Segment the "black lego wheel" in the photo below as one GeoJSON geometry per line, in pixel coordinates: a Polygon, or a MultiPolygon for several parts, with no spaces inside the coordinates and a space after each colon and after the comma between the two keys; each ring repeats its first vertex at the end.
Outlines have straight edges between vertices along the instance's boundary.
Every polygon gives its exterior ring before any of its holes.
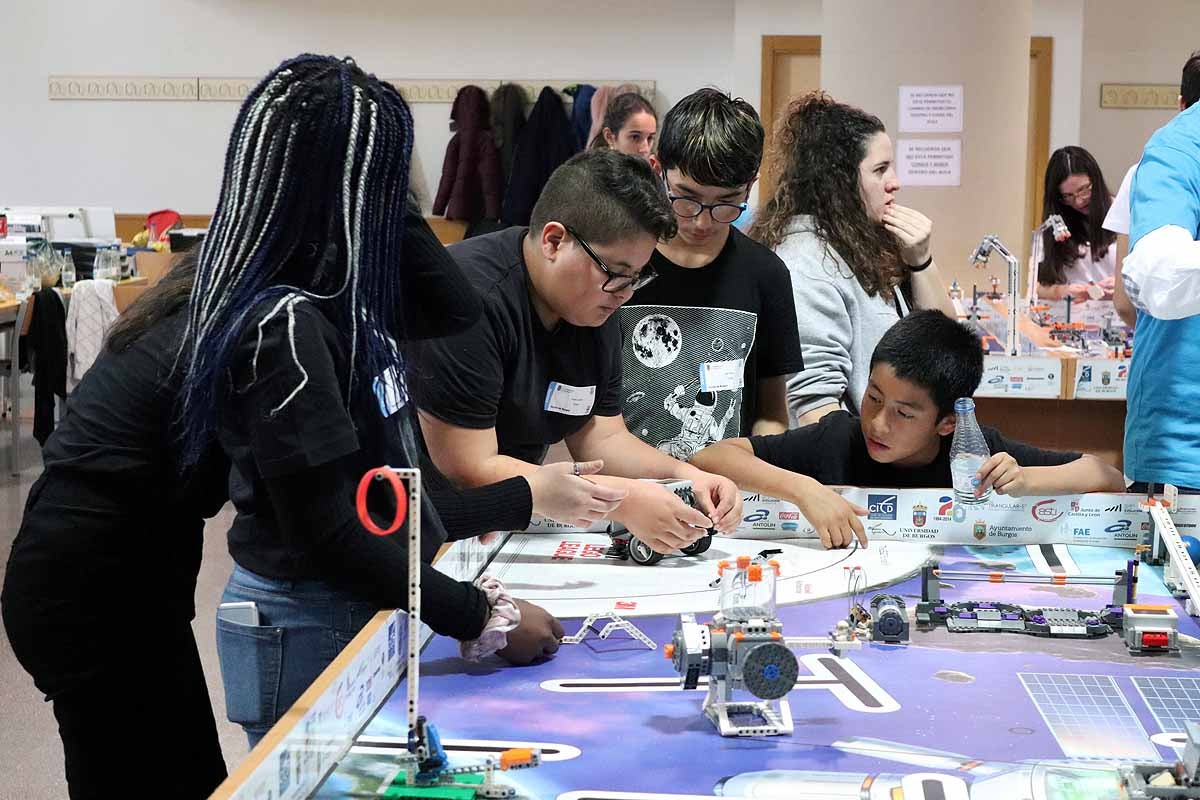
{"type": "Polygon", "coordinates": [[[711,546],[713,538],[711,534],[707,534],[702,537],[688,546],[681,548],[681,552],[689,556],[699,555],[707,551],[711,546]]]}
{"type": "Polygon", "coordinates": [[[630,537],[628,545],[628,550],[630,558],[636,563],[647,566],[655,564],[662,560],[664,555],[653,550],[645,543],[635,537],[630,537]]]}
{"type": "Polygon", "coordinates": [[[778,642],[766,642],[752,646],[742,662],[742,680],[747,690],[760,699],[773,700],[786,696],[794,686],[798,673],[798,663],[796,657],[789,648],[778,642]]]}

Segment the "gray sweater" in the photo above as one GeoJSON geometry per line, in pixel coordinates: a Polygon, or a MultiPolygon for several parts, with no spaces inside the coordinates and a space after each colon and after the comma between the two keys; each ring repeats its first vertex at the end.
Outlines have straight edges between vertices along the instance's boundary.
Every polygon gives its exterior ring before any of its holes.
{"type": "MultiPolygon", "coordinates": [[[[841,407],[857,414],[868,381],[870,358],[883,333],[900,318],[894,305],[879,296],[868,296],[843,259],[826,248],[824,241],[817,236],[810,215],[799,215],[792,222],[785,237],[775,251],[787,266],[790,273],[805,369],[787,381],[787,398],[792,426],[801,414],[830,403],[839,403],[841,407]]],[[[897,292],[903,312],[909,311],[902,296],[897,292]]]]}

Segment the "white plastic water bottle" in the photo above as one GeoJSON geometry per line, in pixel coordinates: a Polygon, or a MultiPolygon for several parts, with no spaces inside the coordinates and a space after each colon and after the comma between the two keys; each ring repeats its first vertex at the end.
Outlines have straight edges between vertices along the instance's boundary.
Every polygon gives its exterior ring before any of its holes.
{"type": "Polygon", "coordinates": [[[977,504],[987,501],[991,495],[990,487],[981,497],[975,497],[976,473],[989,458],[991,454],[975,416],[975,404],[971,398],[960,398],[955,402],[956,424],[950,451],[952,481],[957,502],[965,504],[977,504]]]}
{"type": "Polygon", "coordinates": [[[67,289],[72,289],[76,282],[76,270],[71,249],[65,247],[62,254],[61,273],[62,288],[67,289]]]}

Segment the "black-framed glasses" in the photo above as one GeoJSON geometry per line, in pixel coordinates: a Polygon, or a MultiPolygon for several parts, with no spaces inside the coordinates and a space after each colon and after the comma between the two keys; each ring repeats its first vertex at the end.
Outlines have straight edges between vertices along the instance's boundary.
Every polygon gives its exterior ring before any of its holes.
{"type": "Polygon", "coordinates": [[[748,201],[737,204],[725,203],[707,204],[690,198],[671,194],[671,189],[664,169],[662,177],[673,212],[679,217],[689,219],[698,217],[707,209],[713,222],[724,224],[731,224],[748,208],[748,201]]]}
{"type": "Polygon", "coordinates": [[[649,263],[637,275],[631,275],[614,271],[603,261],[580,235],[570,226],[564,225],[565,229],[581,246],[601,271],[606,275],[606,279],[602,286],[602,291],[615,294],[631,287],[635,291],[650,283],[658,275],[649,263]]]}
{"type": "Polygon", "coordinates": [[[1093,189],[1091,182],[1087,182],[1075,192],[1060,193],[1060,198],[1064,203],[1071,204],[1077,199],[1081,202],[1090,199],[1093,189]]]}

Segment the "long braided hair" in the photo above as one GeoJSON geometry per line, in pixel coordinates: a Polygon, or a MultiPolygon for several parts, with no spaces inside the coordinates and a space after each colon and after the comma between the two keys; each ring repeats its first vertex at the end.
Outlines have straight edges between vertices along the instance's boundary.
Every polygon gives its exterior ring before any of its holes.
{"type": "MultiPolygon", "coordinates": [[[[267,302],[271,309],[258,324],[259,345],[265,323],[286,313],[290,337],[294,337],[296,303],[316,301],[350,340],[350,363],[345,385],[347,404],[362,389],[355,375],[377,376],[394,367],[397,376],[404,374],[396,343],[402,325],[398,282],[413,133],[411,112],[398,92],[346,59],[305,54],[283,62],[250,93],[238,113],[229,141],[219,202],[199,257],[176,367],[182,371],[181,411],[182,467],[195,463],[216,428],[219,404],[228,388],[226,373],[251,311],[267,302]]],[[[274,411],[279,412],[302,390],[309,378],[297,358],[297,385],[274,411]]]]}
{"type": "Polygon", "coordinates": [[[859,169],[872,136],[886,131],[880,119],[851,105],[840,103],[824,92],[816,91],[793,100],[779,122],[772,147],[777,178],[775,191],[757,214],[749,235],[773,250],[784,240],[795,215],[812,215],[815,231],[827,249],[842,257],[868,296],[880,295],[890,303],[896,286],[906,274],[895,238],[868,217],[861,194],[859,169]]]}

